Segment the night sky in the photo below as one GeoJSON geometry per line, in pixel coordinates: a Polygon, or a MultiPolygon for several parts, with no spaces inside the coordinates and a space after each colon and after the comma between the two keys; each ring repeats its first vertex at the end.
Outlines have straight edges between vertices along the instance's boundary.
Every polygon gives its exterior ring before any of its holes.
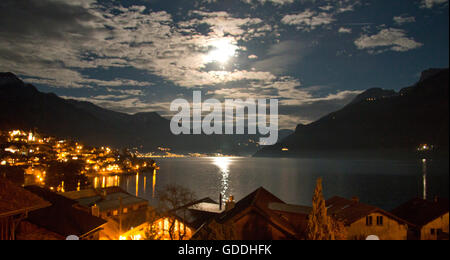
{"type": "Polygon", "coordinates": [[[364,90],[376,87],[399,90],[416,82],[424,69],[449,67],[449,13],[448,0],[175,0],[120,1],[88,0],[0,0],[0,71],[15,73],[44,92],[53,92],[62,97],[88,101],[109,109],[129,113],[155,111],[164,116],[170,117],[169,105],[176,98],[192,99],[192,90],[201,90],[206,98],[276,98],[280,100],[280,128],[293,128],[300,123],[308,123],[342,107],[364,90]]]}

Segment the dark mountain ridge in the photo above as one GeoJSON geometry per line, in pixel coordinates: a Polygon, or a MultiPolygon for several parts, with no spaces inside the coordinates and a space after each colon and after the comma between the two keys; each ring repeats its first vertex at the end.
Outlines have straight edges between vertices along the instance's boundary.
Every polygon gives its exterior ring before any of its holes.
{"type": "Polygon", "coordinates": [[[424,72],[419,82],[413,86],[403,89],[399,92],[379,89],[371,89],[358,96],[349,105],[338,111],[330,114],[308,125],[301,125],[297,128],[295,133],[276,145],[265,148],[258,152],[255,156],[281,156],[296,157],[335,156],[362,156],[366,154],[370,156],[382,156],[393,157],[399,155],[415,154],[420,144],[432,144],[436,151],[447,153],[449,144],[448,135],[449,126],[448,97],[449,69],[432,69],[424,72]],[[283,147],[290,151],[282,151],[283,147]]]}
{"type": "MultiPolygon", "coordinates": [[[[249,139],[257,140],[260,136],[248,135],[216,135],[210,136],[202,135],[174,136],[170,130],[170,121],[153,112],[145,113],[139,113],[132,115],[108,110],[87,102],[63,99],[51,93],[41,93],[32,85],[24,83],[12,73],[0,73],[0,130],[19,129],[30,130],[34,129],[42,133],[63,138],[79,140],[87,144],[98,146],[111,146],[117,148],[138,148],[142,151],[156,151],[158,147],[168,147],[177,153],[218,153],[238,155],[250,155],[259,150],[255,143],[249,143],[249,139]]],[[[280,140],[293,132],[287,131],[280,131],[280,140]]]]}

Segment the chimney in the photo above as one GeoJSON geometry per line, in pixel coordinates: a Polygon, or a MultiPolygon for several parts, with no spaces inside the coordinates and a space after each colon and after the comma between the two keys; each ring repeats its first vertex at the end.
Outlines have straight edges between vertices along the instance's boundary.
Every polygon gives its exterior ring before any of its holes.
{"type": "Polygon", "coordinates": [[[230,196],[229,200],[226,203],[225,211],[229,211],[233,209],[234,208],[236,204],[234,200],[234,196],[230,196]]]}
{"type": "Polygon", "coordinates": [[[91,207],[91,213],[93,216],[100,217],[100,211],[99,207],[95,204],[95,205],[91,207]]]}
{"type": "Polygon", "coordinates": [[[360,201],[359,197],[356,196],[352,198],[352,202],[357,203],[361,202],[360,201]]]}

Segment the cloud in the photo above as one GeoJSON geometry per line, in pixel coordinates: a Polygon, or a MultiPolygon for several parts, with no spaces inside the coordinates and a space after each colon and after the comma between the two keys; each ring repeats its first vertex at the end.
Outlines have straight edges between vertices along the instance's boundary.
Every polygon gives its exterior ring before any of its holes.
{"type": "Polygon", "coordinates": [[[270,71],[276,74],[281,74],[292,69],[293,65],[297,64],[303,56],[303,47],[301,42],[295,41],[285,41],[274,45],[269,48],[267,54],[264,58],[259,60],[252,64],[255,69],[265,71],[270,71]]]}
{"type": "Polygon", "coordinates": [[[406,31],[400,29],[390,28],[386,28],[388,29],[383,29],[374,35],[370,35],[364,34],[354,42],[358,49],[365,50],[372,54],[376,54],[388,51],[404,52],[419,48],[423,46],[423,44],[418,42],[411,38],[406,35],[406,31]]]}
{"type": "Polygon", "coordinates": [[[335,19],[332,14],[324,12],[318,12],[308,9],[303,12],[297,14],[287,15],[282,18],[281,22],[288,25],[295,25],[298,30],[309,31],[313,30],[320,26],[327,25],[333,23],[335,19]]]}
{"type": "Polygon", "coordinates": [[[363,92],[357,90],[351,91],[338,91],[323,95],[319,95],[326,86],[319,86],[303,87],[301,82],[297,79],[287,76],[279,77],[271,81],[261,82],[254,82],[249,85],[238,85],[234,88],[222,88],[211,90],[207,94],[220,100],[227,99],[241,99],[244,97],[250,97],[254,99],[272,99],[274,98],[279,100],[279,113],[280,127],[286,129],[293,129],[299,123],[307,124],[319,119],[333,111],[338,110],[348,104],[358,95],[363,92]]]}
{"type": "Polygon", "coordinates": [[[299,123],[308,124],[313,122],[325,116],[331,112],[341,109],[348,104],[358,95],[362,93],[362,91],[338,91],[322,97],[313,96],[314,92],[310,92],[309,97],[299,100],[299,102],[282,102],[279,109],[280,117],[280,125],[286,127],[296,125],[299,123]]]}
{"type": "Polygon", "coordinates": [[[130,95],[99,95],[95,96],[88,97],[70,96],[62,96],[62,98],[92,103],[96,105],[110,110],[117,111],[124,113],[132,114],[144,112],[155,112],[153,111],[161,112],[168,111],[170,107],[170,103],[166,102],[161,102],[151,103],[143,101],[141,98],[130,95]]]}
{"type": "MultiPolygon", "coordinates": [[[[0,24],[7,25],[0,27],[0,71],[12,71],[22,76],[27,82],[62,88],[59,92],[66,96],[79,96],[74,98],[92,102],[110,109],[131,113],[145,111],[158,111],[167,113],[169,100],[175,96],[187,97],[192,89],[201,90],[219,98],[278,98],[283,111],[292,111],[282,115],[284,124],[292,126],[300,122],[309,122],[344,106],[358,91],[318,91],[304,86],[300,79],[303,66],[299,66],[310,47],[307,41],[311,39],[317,42],[328,39],[324,33],[311,34],[312,38],[293,32],[295,28],[304,32],[322,29],[330,29],[331,35],[338,33],[352,33],[352,27],[341,13],[354,11],[361,1],[351,0],[283,0],[240,0],[251,5],[234,2],[249,10],[235,10],[235,5],[224,11],[209,11],[219,9],[200,6],[206,1],[212,3],[218,1],[210,0],[181,5],[180,10],[156,11],[165,9],[161,0],[147,6],[121,6],[122,1],[70,0],[1,0],[0,5],[0,24]],[[212,53],[220,53],[221,49],[217,47],[217,41],[225,42],[225,50],[230,52],[229,63],[222,63],[210,58],[212,53]],[[72,90],[65,88],[80,88],[72,90]]],[[[374,53],[411,50],[423,46],[402,30],[385,28],[373,34],[366,31],[354,42],[359,49],[374,53]]],[[[398,16],[398,24],[407,22],[408,17],[398,16]]]]}
{"type": "Polygon", "coordinates": [[[416,20],[416,18],[412,16],[395,16],[393,19],[396,24],[398,25],[402,25],[408,23],[414,23],[416,20]]]}
{"type": "Polygon", "coordinates": [[[274,5],[281,6],[288,4],[293,4],[294,2],[294,0],[240,0],[244,2],[244,3],[251,4],[255,2],[256,2],[260,4],[271,3],[274,5]]]}
{"type": "Polygon", "coordinates": [[[426,8],[430,9],[437,5],[440,5],[446,3],[444,4],[448,3],[448,0],[422,0],[421,3],[421,8],[426,8]]]}
{"type": "Polygon", "coordinates": [[[210,12],[200,11],[196,10],[191,12],[191,15],[196,15],[202,18],[194,19],[180,23],[179,25],[184,28],[191,28],[196,25],[202,24],[206,24],[210,26],[211,31],[209,34],[210,36],[221,37],[228,35],[241,36],[245,34],[244,28],[247,28],[251,26],[260,24],[264,21],[258,18],[238,18],[232,17],[229,13],[225,12],[210,12]]]}
{"type": "MultiPolygon", "coordinates": [[[[337,21],[337,16],[343,13],[355,11],[355,8],[362,3],[358,0],[325,0],[323,5],[318,5],[320,7],[308,8],[302,12],[292,14],[288,14],[284,16],[281,20],[282,23],[287,25],[296,26],[296,30],[307,31],[311,31],[321,27],[326,26],[332,24],[337,21]]],[[[316,1],[310,1],[310,3],[317,5],[316,1]]],[[[305,1],[301,2],[304,3],[305,1]]]]}
{"type": "Polygon", "coordinates": [[[348,34],[352,33],[352,29],[350,28],[340,27],[338,31],[340,33],[348,34]]]}
{"type": "Polygon", "coordinates": [[[119,68],[132,68],[158,76],[185,87],[204,86],[242,80],[269,80],[274,77],[271,73],[263,71],[258,72],[245,70],[229,71],[205,71],[208,53],[218,39],[226,40],[238,50],[242,47],[237,43],[263,36],[268,30],[268,25],[264,24],[260,18],[236,18],[225,12],[215,12],[195,11],[190,14],[193,18],[175,23],[171,15],[164,11],[153,12],[142,6],[123,7],[119,6],[103,6],[93,1],[81,1],[72,2],[61,0],[5,0],[0,3],[6,7],[0,10],[0,24],[9,24],[0,28],[0,70],[11,71],[30,79],[33,83],[50,84],[56,87],[72,87],[79,88],[90,85],[101,86],[116,86],[120,84],[135,86],[150,86],[149,82],[140,82],[126,79],[96,80],[83,75],[79,70],[119,68]],[[210,27],[207,34],[198,32],[196,26],[206,24],[210,27]],[[254,29],[258,33],[250,34],[248,28],[254,29]],[[27,17],[27,19],[17,19],[17,17],[27,17]]]}

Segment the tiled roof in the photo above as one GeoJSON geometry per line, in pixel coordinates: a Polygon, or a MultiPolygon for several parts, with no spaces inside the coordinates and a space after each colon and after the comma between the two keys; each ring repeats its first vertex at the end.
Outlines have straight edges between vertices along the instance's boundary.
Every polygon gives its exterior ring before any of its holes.
{"type": "Polygon", "coordinates": [[[281,232],[285,234],[288,238],[295,239],[297,235],[298,231],[294,228],[293,223],[279,215],[276,211],[270,209],[269,205],[274,203],[285,204],[283,201],[265,189],[261,187],[240,201],[236,203],[235,207],[227,212],[224,213],[216,220],[220,223],[224,223],[237,217],[245,214],[250,211],[256,212],[264,218],[281,232]]]}
{"type": "Polygon", "coordinates": [[[59,194],[65,197],[73,200],[77,200],[83,198],[93,197],[97,196],[97,192],[93,189],[87,189],[85,190],[69,192],[66,192],[62,194],[59,194]]]}
{"type": "Polygon", "coordinates": [[[421,198],[416,198],[400,206],[392,211],[393,214],[417,226],[423,226],[449,212],[449,199],[438,199],[434,201],[419,199],[421,198]]]}
{"type": "Polygon", "coordinates": [[[312,209],[311,207],[305,206],[295,205],[280,203],[270,203],[269,205],[269,209],[276,211],[289,213],[298,214],[308,215],[311,213],[312,209]]]}
{"type": "Polygon", "coordinates": [[[9,216],[18,214],[22,212],[30,211],[39,209],[50,206],[51,204],[43,199],[24,189],[15,185],[6,179],[0,178],[0,216],[9,216]]]}
{"type": "Polygon", "coordinates": [[[125,193],[115,193],[110,195],[109,195],[105,198],[104,198],[100,201],[96,202],[96,204],[102,212],[120,208],[120,204],[123,207],[127,207],[135,205],[144,204],[148,204],[148,201],[145,200],[125,193]],[[122,201],[120,201],[120,198],[122,198],[122,201]]]}
{"type": "Polygon", "coordinates": [[[243,199],[236,203],[235,207],[221,216],[220,221],[226,221],[230,219],[249,208],[252,206],[258,207],[263,211],[268,211],[268,207],[269,203],[284,203],[284,202],[263,188],[259,188],[254,192],[249,195],[243,199]]]}
{"type": "Polygon", "coordinates": [[[329,215],[343,222],[345,225],[349,225],[373,213],[378,212],[399,222],[406,223],[406,221],[396,216],[377,207],[365,204],[360,202],[347,199],[340,197],[334,197],[326,201],[328,215],[329,215]]]}
{"type": "Polygon", "coordinates": [[[96,202],[103,200],[101,196],[95,196],[93,197],[89,197],[76,199],[76,200],[78,203],[80,205],[84,207],[89,208],[96,204],[96,202]]]}
{"type": "Polygon", "coordinates": [[[78,202],[69,199],[45,189],[35,186],[26,187],[27,190],[51,202],[53,206],[30,213],[27,221],[41,227],[65,237],[72,235],[82,237],[102,227],[107,222],[100,218],[93,216],[85,211],[79,210],[72,206],[78,202]]]}
{"type": "Polygon", "coordinates": [[[135,205],[148,204],[148,201],[138,197],[132,195],[117,187],[112,187],[114,188],[96,189],[98,190],[92,189],[65,193],[61,193],[62,196],[72,199],[79,203],[82,206],[90,208],[95,205],[99,208],[101,212],[108,211],[120,208],[121,202],[123,207],[127,207],[135,205]]]}
{"type": "Polygon", "coordinates": [[[205,198],[194,202],[172,211],[169,213],[181,219],[191,227],[198,230],[202,225],[220,214],[219,210],[219,204],[209,198],[205,198]],[[212,208],[215,204],[217,211],[211,210],[210,209],[211,206],[212,208]],[[202,206],[207,206],[206,208],[202,208],[202,206]]]}

